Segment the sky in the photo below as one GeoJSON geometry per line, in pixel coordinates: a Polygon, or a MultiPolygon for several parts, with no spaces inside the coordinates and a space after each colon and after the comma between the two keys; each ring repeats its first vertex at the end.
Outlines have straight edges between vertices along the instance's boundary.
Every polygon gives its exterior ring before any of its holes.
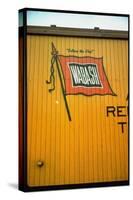
{"type": "Polygon", "coordinates": [[[88,15],[84,14],[80,14],[62,13],[47,12],[33,11],[28,11],[27,18],[27,23],[28,25],[43,26],[48,26],[55,25],[60,27],[64,27],[83,28],[90,28],[99,27],[100,29],[119,30],[128,30],[128,17],[114,16],[97,15],[93,14],[88,15]]]}

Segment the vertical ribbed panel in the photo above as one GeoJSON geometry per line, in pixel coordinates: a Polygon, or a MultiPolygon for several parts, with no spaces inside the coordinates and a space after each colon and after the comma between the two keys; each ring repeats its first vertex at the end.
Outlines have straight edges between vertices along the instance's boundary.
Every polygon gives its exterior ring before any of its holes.
{"type": "Polygon", "coordinates": [[[128,180],[128,126],[124,126],[124,133],[122,133],[121,128],[117,123],[128,121],[127,117],[107,116],[106,111],[106,106],[127,106],[127,102],[126,99],[128,91],[128,43],[126,40],[96,39],[69,37],[43,36],[28,36],[27,39],[28,44],[27,55],[27,59],[28,63],[27,67],[28,77],[28,117],[28,185],[33,186],[58,185],[63,184],[89,183],[100,182],[108,182],[113,181],[128,180]],[[51,86],[45,83],[49,78],[50,74],[51,56],[51,43],[53,42],[60,55],[88,56],[97,57],[103,57],[103,63],[106,74],[111,87],[117,96],[106,95],[102,96],[96,95],[92,96],[74,95],[68,95],[66,96],[69,107],[71,113],[72,121],[69,122],[61,89],[60,81],[57,70],[56,64],[54,65],[55,71],[55,89],[51,94],[48,90],[51,86]],[[68,53],[67,49],[69,48],[78,50],[82,49],[95,50],[91,53],[68,53]],[[44,162],[44,166],[40,168],[36,165],[38,160],[42,160],[44,162]]]}

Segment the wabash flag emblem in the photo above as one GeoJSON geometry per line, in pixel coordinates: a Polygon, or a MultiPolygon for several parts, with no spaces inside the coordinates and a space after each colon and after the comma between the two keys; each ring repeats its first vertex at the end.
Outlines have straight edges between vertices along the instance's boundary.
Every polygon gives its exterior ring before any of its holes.
{"type": "Polygon", "coordinates": [[[66,94],[74,94],[93,95],[115,95],[112,90],[109,83],[107,78],[105,72],[103,65],[103,58],[84,57],[68,56],[68,57],[58,55],[60,64],[63,74],[65,85],[65,90],[66,94]]]}
{"type": "Polygon", "coordinates": [[[85,57],[67,56],[59,55],[53,43],[52,44],[52,54],[50,72],[50,79],[46,81],[47,84],[51,84],[53,86],[49,89],[49,93],[55,90],[55,80],[54,71],[56,66],[56,68],[59,76],[61,88],[65,105],[69,120],[71,121],[71,117],[68,104],[67,101],[66,95],[74,95],[76,94],[89,96],[96,95],[115,95],[111,88],[104,69],[103,64],[103,58],[85,57]]]}

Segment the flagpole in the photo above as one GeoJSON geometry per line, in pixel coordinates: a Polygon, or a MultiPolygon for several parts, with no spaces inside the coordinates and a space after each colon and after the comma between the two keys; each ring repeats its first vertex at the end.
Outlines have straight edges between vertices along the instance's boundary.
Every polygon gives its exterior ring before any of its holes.
{"type": "Polygon", "coordinates": [[[53,43],[52,44],[52,53],[55,58],[57,69],[60,81],[62,92],[65,104],[65,105],[67,112],[69,120],[70,122],[71,120],[71,116],[70,111],[68,106],[68,102],[67,101],[65,92],[62,79],[60,69],[58,62],[58,52],[57,52],[55,47],[53,43]]]}

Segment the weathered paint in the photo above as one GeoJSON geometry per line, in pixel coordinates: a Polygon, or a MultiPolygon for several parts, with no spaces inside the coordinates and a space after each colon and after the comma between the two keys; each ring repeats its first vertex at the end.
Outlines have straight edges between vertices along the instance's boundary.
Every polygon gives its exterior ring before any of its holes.
{"type": "Polygon", "coordinates": [[[128,106],[127,98],[128,90],[128,41],[120,39],[101,39],[55,36],[45,36],[29,35],[27,38],[27,83],[28,90],[27,99],[28,104],[27,119],[27,130],[28,134],[27,147],[28,155],[27,159],[28,165],[28,186],[35,186],[58,185],[85,183],[106,182],[128,180],[128,123],[124,127],[124,133],[122,133],[122,129],[118,122],[128,122],[128,118],[125,109],[116,106],[128,106]],[[103,57],[104,68],[111,87],[117,96],[107,95],[103,96],[97,95],[92,96],[74,95],[68,95],[66,96],[69,107],[71,113],[72,121],[70,122],[67,115],[56,65],[54,63],[55,73],[55,89],[51,94],[48,90],[51,86],[45,83],[49,78],[50,74],[51,56],[51,43],[53,42],[60,55],[88,56],[97,57],[103,57]],[[107,106],[114,106],[116,110],[114,114],[109,113],[107,117],[107,106]],[[36,163],[40,160],[44,162],[44,167],[38,167],[36,163]],[[80,52],[81,48],[83,50],[95,50],[88,53],[80,52]],[[67,49],[74,49],[79,52],[71,52],[67,49]],[[124,113],[126,116],[116,116],[124,113]]]}

